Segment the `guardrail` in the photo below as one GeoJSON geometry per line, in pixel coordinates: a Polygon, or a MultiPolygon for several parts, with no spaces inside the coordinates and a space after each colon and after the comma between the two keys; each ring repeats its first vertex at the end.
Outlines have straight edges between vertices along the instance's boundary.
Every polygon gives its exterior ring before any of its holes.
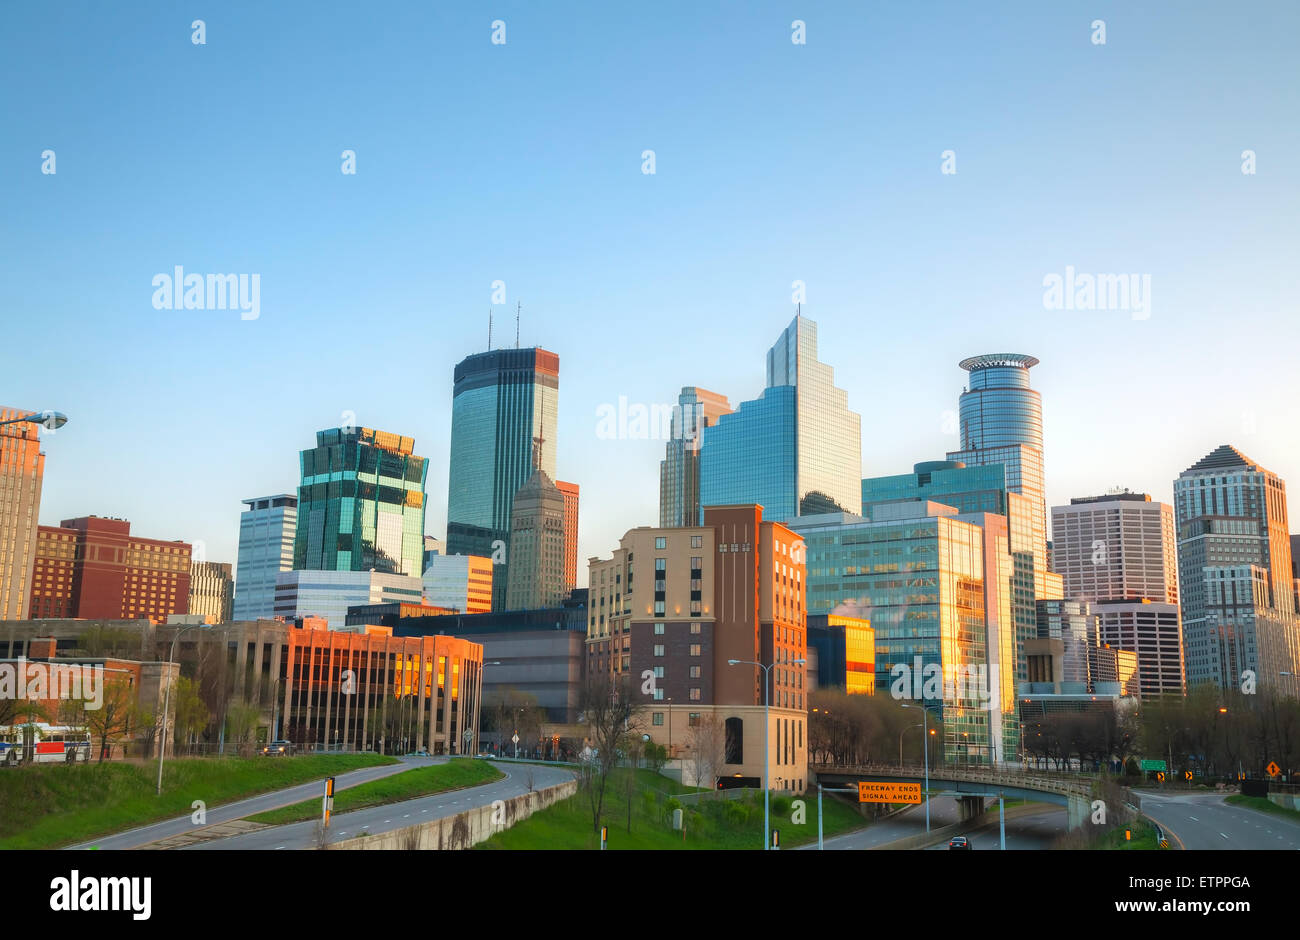
{"type": "MultiPolygon", "coordinates": [[[[930,768],[928,773],[930,780],[982,783],[1011,787],[1018,787],[1056,793],[1063,795],[1090,795],[1094,778],[1077,776],[1064,778],[1041,774],[975,770],[946,766],[930,768]]],[[[926,772],[923,767],[906,765],[867,764],[863,765],[810,765],[809,770],[816,774],[870,775],[891,775],[923,778],[926,772]]]]}

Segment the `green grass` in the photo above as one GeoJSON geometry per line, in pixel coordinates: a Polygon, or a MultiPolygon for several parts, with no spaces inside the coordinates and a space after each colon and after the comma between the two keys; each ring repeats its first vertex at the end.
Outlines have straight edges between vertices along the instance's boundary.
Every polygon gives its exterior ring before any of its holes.
{"type": "MultiPolygon", "coordinates": [[[[698,804],[685,807],[685,833],[671,829],[671,811],[677,802],[668,793],[690,791],[671,779],[637,770],[632,798],[631,833],[628,829],[627,768],[613,770],[607,787],[602,822],[609,830],[609,849],[660,850],[685,849],[726,850],[758,850],[763,843],[763,803],[761,793],[751,793],[742,801],[705,797],[698,804]]],[[[497,834],[477,848],[527,850],[550,849],[599,849],[599,834],[593,831],[591,806],[585,791],[574,795],[497,834]]],[[[771,826],[779,830],[783,849],[817,841],[817,802],[815,792],[801,797],[774,794],[771,798],[771,826]],[[805,805],[803,822],[797,824],[792,820],[793,800],[802,799],[805,805]]],[[[830,796],[824,797],[824,834],[828,838],[866,825],[866,821],[850,806],[830,796]]]]}
{"type": "Polygon", "coordinates": [[[71,765],[48,764],[0,769],[0,849],[51,849],[194,812],[191,803],[200,799],[210,808],[244,798],[367,767],[397,763],[395,758],[368,753],[364,754],[319,754],[280,758],[204,758],[174,759],[165,761],[162,796],[156,795],[157,763],[112,762],[71,765]]]}
{"type": "Polygon", "coordinates": [[[1093,847],[1098,850],[1121,850],[1140,851],[1159,850],[1159,844],[1155,827],[1141,819],[1126,827],[1132,831],[1132,840],[1125,840],[1125,827],[1119,827],[1104,834],[1093,847]]]}
{"type": "MultiPolygon", "coordinates": [[[[339,791],[334,797],[334,813],[339,814],[368,807],[399,802],[441,792],[481,785],[505,777],[502,773],[484,761],[469,759],[454,759],[445,764],[422,767],[339,791]]],[[[280,825],[320,818],[322,801],[318,798],[247,817],[248,821],[270,825],[280,825]]]]}
{"type": "Polygon", "coordinates": [[[1295,821],[1300,821],[1300,811],[1280,806],[1265,798],[1240,795],[1233,795],[1226,798],[1225,802],[1268,813],[1295,821]]]}

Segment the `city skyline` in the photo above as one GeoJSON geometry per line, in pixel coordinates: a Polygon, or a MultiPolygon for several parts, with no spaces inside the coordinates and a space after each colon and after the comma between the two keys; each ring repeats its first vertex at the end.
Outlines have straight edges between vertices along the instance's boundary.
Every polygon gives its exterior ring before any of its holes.
{"type": "Polygon", "coordinates": [[[1228,442],[1287,479],[1300,479],[1300,442],[1289,436],[1289,395],[1255,393],[1261,375],[1283,386],[1297,334],[1294,278],[1297,128],[1286,119],[1298,11],[1278,3],[1253,20],[1215,17],[1212,4],[1189,4],[1178,13],[1023,6],[1004,18],[945,4],[924,18],[839,4],[807,12],[807,46],[790,44],[790,13],[771,3],[740,11],[683,9],[682,19],[632,9],[608,18],[565,17],[504,3],[509,42],[493,46],[486,13],[421,12],[396,31],[313,9],[306,35],[301,8],[235,7],[209,19],[206,45],[192,45],[187,24],[144,10],[88,11],[53,28],[35,9],[18,10],[0,75],[30,92],[12,105],[0,156],[9,221],[0,235],[1,302],[32,327],[32,353],[12,362],[5,405],[67,412],[72,423],[49,438],[39,523],[92,514],[123,517],[157,537],[203,544],[206,560],[234,562],[243,499],[293,490],[302,438],[352,420],[416,438],[430,463],[427,534],[445,536],[451,411],[446,391],[456,362],[486,349],[488,309],[495,311],[494,347],[512,346],[520,301],[520,343],[552,349],[565,360],[556,476],[583,486],[580,559],[602,552],[631,526],[655,523],[662,440],[608,440],[597,433],[601,405],[672,403],[683,386],[702,386],[741,403],[763,389],[762,356],[801,298],[850,408],[863,416],[864,478],[898,473],[959,447],[955,401],[966,380],[958,361],[1002,349],[1037,356],[1033,387],[1043,395],[1048,506],[1122,486],[1171,503],[1173,478],[1200,455],[1228,442]],[[259,318],[231,310],[156,309],[151,278],[175,268],[260,275],[259,318]],[[1044,281],[1111,275],[1149,276],[1140,311],[1053,306],[1044,281]],[[192,104],[213,114],[169,138],[165,158],[139,149],[165,114],[184,114],[192,104]],[[378,353],[409,373],[400,389],[356,368],[357,347],[378,353]],[[1232,356],[1210,338],[1227,323],[1271,339],[1232,356]],[[595,73],[607,79],[576,111],[569,104],[595,73]],[[164,446],[130,447],[122,429],[142,429],[164,446]],[[346,47],[357,82],[325,64],[346,47]],[[288,81],[297,94],[268,101],[259,88],[288,81]],[[71,45],[84,54],[32,84],[71,45]],[[1108,21],[1106,45],[1090,41],[1094,17],[1108,21]],[[57,174],[40,172],[42,149],[58,154],[57,174]],[[356,176],[339,173],[343,150],[356,153],[356,176]],[[656,152],[656,174],[642,173],[643,151],[656,152]],[[1257,155],[1257,173],[1243,174],[1243,151],[1257,155]],[[384,329],[342,343],[364,322],[384,329]],[[183,217],[185,236],[159,218],[183,217]]]}

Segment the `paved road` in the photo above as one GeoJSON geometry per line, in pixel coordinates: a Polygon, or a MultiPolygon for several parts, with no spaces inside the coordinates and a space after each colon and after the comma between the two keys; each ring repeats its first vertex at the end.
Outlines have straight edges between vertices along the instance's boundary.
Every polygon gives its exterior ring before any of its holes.
{"type": "MultiPolygon", "coordinates": [[[[205,826],[221,823],[323,796],[325,778],[316,781],[264,794],[237,802],[216,807],[207,806],[205,826]]],[[[102,850],[116,850],[133,849],[169,837],[183,834],[198,828],[188,815],[158,823],[107,836],[69,847],[73,849],[85,849],[96,847],[102,850]]],[[[404,757],[397,764],[372,767],[335,775],[336,792],[364,783],[393,775],[417,767],[446,762],[449,758],[404,757]]],[[[195,788],[194,799],[203,799],[201,788],[195,788]]]]}
{"type": "MultiPolygon", "coordinates": [[[[1049,850],[1054,841],[1068,831],[1068,816],[1064,807],[1051,806],[1042,812],[1007,820],[1006,827],[1006,850],[1049,850]]],[[[1001,851],[1001,840],[999,828],[996,824],[974,832],[963,833],[968,839],[974,850],[1001,851]]],[[[936,851],[948,851],[947,842],[929,848],[936,851]]]]}
{"type": "Polygon", "coordinates": [[[1300,850],[1300,823],[1271,814],[1225,803],[1223,794],[1162,794],[1142,790],[1142,812],[1178,837],[1171,840],[1171,848],[1180,845],[1187,850],[1300,850]]]}
{"type": "MultiPolygon", "coordinates": [[[[508,775],[502,780],[476,787],[446,792],[403,802],[368,808],[334,816],[330,828],[330,841],[337,841],[365,834],[378,834],[445,817],[520,795],[528,791],[527,765],[492,762],[494,766],[508,775]]],[[[275,827],[195,845],[186,850],[294,850],[315,848],[315,830],[317,823],[313,821],[275,827]]],[[[547,766],[532,766],[534,790],[563,783],[576,775],[569,769],[547,766]]]]}
{"type": "MultiPolygon", "coordinates": [[[[922,804],[864,830],[826,839],[825,846],[827,850],[857,850],[870,848],[925,833],[925,812],[922,804]]],[[[1041,814],[1007,821],[1007,849],[1046,849],[1055,838],[1066,830],[1067,819],[1064,808],[1054,808],[1041,814]]],[[[959,818],[956,798],[936,797],[931,802],[931,829],[938,829],[956,823],[959,818]]],[[[998,849],[999,835],[995,825],[991,838],[986,832],[966,833],[978,849],[998,849]]],[[[946,841],[936,848],[947,850],[946,841]]],[[[800,847],[816,850],[815,842],[810,846],[800,847]]],[[[989,802],[996,808],[996,801],[989,802]]]]}

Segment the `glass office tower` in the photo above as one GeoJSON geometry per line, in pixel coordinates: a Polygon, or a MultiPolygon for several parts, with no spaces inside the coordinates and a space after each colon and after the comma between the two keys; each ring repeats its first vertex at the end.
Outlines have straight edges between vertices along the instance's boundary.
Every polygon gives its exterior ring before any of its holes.
{"type": "Polygon", "coordinates": [[[554,481],[556,456],[559,356],[539,348],[494,350],[469,356],[456,366],[454,374],[448,503],[447,553],[490,557],[498,564],[493,578],[494,610],[504,610],[509,557],[508,546],[514,495],[534,471],[534,443],[543,440],[541,469],[554,481]]]}
{"type": "Polygon", "coordinates": [[[1206,683],[1225,688],[1239,688],[1246,669],[1256,673],[1259,689],[1271,688],[1291,692],[1280,673],[1300,674],[1300,644],[1295,607],[1291,552],[1284,481],[1229,445],[1222,445],[1182,473],[1174,482],[1174,500],[1177,524],[1180,593],[1188,685],[1206,683]]]}
{"type": "MultiPolygon", "coordinates": [[[[988,763],[1005,759],[1001,735],[1002,682],[990,673],[987,611],[985,534],[980,526],[957,519],[955,509],[929,501],[876,505],[871,520],[848,513],[809,514],[788,524],[806,543],[807,611],[869,620],[874,635],[875,687],[881,693],[895,694],[895,666],[907,666],[909,677],[937,664],[944,680],[939,698],[921,683],[903,690],[900,700],[911,702],[918,689],[926,704],[939,707],[943,720],[945,758],[959,762],[988,763]],[[978,694],[978,684],[991,679],[991,700],[978,694]]],[[[991,577],[1005,577],[1005,570],[989,572],[991,577]]]]}
{"type": "Polygon", "coordinates": [[[1003,465],[1007,490],[1030,498],[1030,521],[1034,543],[1035,581],[1040,597],[1048,596],[1042,575],[1048,574],[1047,555],[1048,532],[1045,493],[1041,400],[1038,392],[1030,387],[1029,369],[1038,364],[1039,359],[1027,355],[1003,353],[971,357],[958,364],[970,373],[969,385],[959,399],[960,450],[947,454],[948,461],[959,461],[971,466],[1003,465]]]}
{"type": "Polygon", "coordinates": [[[293,568],[297,515],[297,497],[289,494],[277,494],[272,496],[242,500],[248,508],[241,514],[234,600],[232,617],[236,622],[274,617],[276,576],[293,568]]]}
{"type": "Polygon", "coordinates": [[[420,576],[422,569],[427,459],[413,454],[414,439],[368,428],[337,428],[317,432],[317,446],[300,453],[301,475],[293,564],[294,570],[369,571],[420,576]]]}
{"type": "Polygon", "coordinates": [[[700,500],[702,505],[761,503],[766,518],[782,521],[806,514],[853,510],[859,505],[861,464],[861,416],[847,408],[847,394],[834,385],[834,370],[817,359],[817,323],[797,315],[767,354],[767,386],[759,399],[742,403],[734,413],[721,415],[714,426],[703,428],[700,461],[700,500]]]}

